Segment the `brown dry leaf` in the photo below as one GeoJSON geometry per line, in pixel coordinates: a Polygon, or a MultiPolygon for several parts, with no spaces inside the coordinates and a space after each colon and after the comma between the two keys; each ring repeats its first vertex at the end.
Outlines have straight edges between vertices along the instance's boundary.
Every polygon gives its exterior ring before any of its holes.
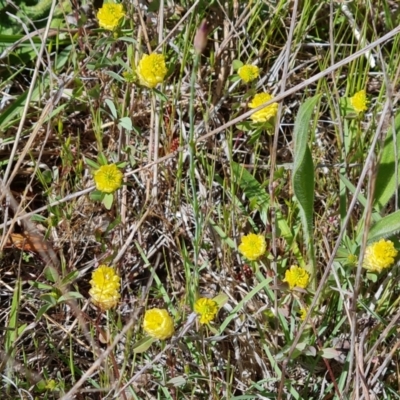
{"type": "Polygon", "coordinates": [[[41,254],[48,251],[49,247],[45,240],[40,236],[36,235],[32,235],[26,232],[22,234],[15,233],[11,233],[5,245],[5,248],[15,247],[22,250],[41,254]]]}

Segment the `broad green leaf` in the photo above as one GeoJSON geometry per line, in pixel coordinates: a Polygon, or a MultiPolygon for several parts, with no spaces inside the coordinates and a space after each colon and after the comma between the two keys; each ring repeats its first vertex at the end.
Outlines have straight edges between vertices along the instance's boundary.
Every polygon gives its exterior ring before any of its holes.
{"type": "Polygon", "coordinates": [[[41,300],[42,300],[47,303],[53,306],[57,304],[57,299],[50,293],[46,294],[43,294],[40,296],[41,300]]]}
{"type": "Polygon", "coordinates": [[[46,304],[40,308],[36,315],[36,321],[40,320],[43,314],[47,313],[47,311],[53,307],[53,305],[48,303],[46,304]]]}
{"type": "Polygon", "coordinates": [[[111,209],[113,202],[114,199],[114,195],[112,193],[109,193],[105,194],[102,202],[106,209],[109,210],[111,209]]]}
{"type": "Polygon", "coordinates": [[[133,38],[131,37],[122,37],[118,38],[119,41],[123,41],[132,43],[136,45],[139,43],[133,38]]]}
{"type": "Polygon", "coordinates": [[[323,358],[328,359],[333,359],[337,358],[341,356],[342,352],[334,348],[325,348],[323,349],[322,349],[321,353],[320,353],[323,358]]]}
{"type": "Polygon", "coordinates": [[[75,46],[71,45],[69,46],[68,46],[59,52],[56,57],[55,68],[58,71],[60,71],[65,65],[68,61],[75,46]]]}
{"type": "Polygon", "coordinates": [[[34,281],[29,280],[28,283],[32,286],[40,290],[53,290],[53,286],[45,284],[40,282],[34,281]]]}
{"type": "Polygon", "coordinates": [[[167,385],[172,385],[176,387],[182,386],[186,384],[187,383],[187,379],[185,379],[185,377],[181,375],[182,376],[179,376],[172,378],[168,381],[167,380],[167,385]]]}
{"type": "Polygon", "coordinates": [[[368,237],[368,242],[374,242],[382,238],[390,237],[400,232],[400,210],[384,217],[379,221],[372,226],[369,232],[368,237]]]}
{"type": "Polygon", "coordinates": [[[217,303],[219,308],[223,307],[228,301],[229,300],[228,296],[224,293],[222,293],[213,298],[213,300],[217,303]]]}
{"type": "Polygon", "coordinates": [[[151,337],[146,337],[134,344],[133,348],[133,352],[137,354],[138,353],[142,353],[146,351],[152,344],[152,343],[157,340],[151,337]]]}
{"type": "Polygon", "coordinates": [[[92,168],[96,170],[100,168],[100,165],[96,162],[90,159],[85,157],[84,159],[87,165],[88,165],[92,168]]]}
{"type": "Polygon", "coordinates": [[[232,64],[233,68],[235,71],[242,67],[244,65],[242,61],[238,60],[233,60],[232,64]]]}
{"type": "Polygon", "coordinates": [[[130,117],[124,117],[119,120],[119,125],[125,129],[129,131],[131,131],[133,126],[132,123],[132,121],[130,117]]]}
{"type": "Polygon", "coordinates": [[[65,302],[63,301],[68,301],[74,299],[84,299],[84,297],[78,292],[69,292],[59,298],[58,301],[58,303],[65,302]]]}
{"type": "Polygon", "coordinates": [[[90,193],[89,197],[91,200],[98,201],[102,201],[104,198],[105,194],[103,192],[96,190],[94,190],[94,191],[90,193]]]}
{"type": "Polygon", "coordinates": [[[114,119],[118,119],[116,118],[118,117],[116,108],[113,102],[109,99],[105,99],[105,101],[109,108],[111,112],[114,119]]]}
{"type": "Polygon", "coordinates": [[[108,161],[105,155],[101,152],[98,155],[97,159],[98,159],[99,164],[103,166],[103,165],[107,165],[108,163],[108,161]]]}
{"type": "Polygon", "coordinates": [[[391,125],[387,134],[378,169],[374,198],[374,206],[380,213],[397,190],[399,183],[399,176],[396,180],[395,167],[395,160],[399,158],[400,154],[400,113],[398,113],[394,122],[396,133],[396,144],[394,140],[394,133],[391,125]]]}
{"type": "Polygon", "coordinates": [[[0,115],[0,127],[2,131],[5,131],[8,126],[8,122],[14,121],[19,118],[22,114],[24,106],[29,91],[25,91],[25,92],[18,96],[15,101],[12,102],[0,115]]]}
{"type": "Polygon", "coordinates": [[[45,276],[47,280],[54,283],[58,281],[59,277],[58,273],[55,268],[49,266],[45,268],[44,273],[45,276]]]}
{"type": "Polygon", "coordinates": [[[66,275],[61,281],[61,285],[66,285],[70,284],[74,281],[79,277],[79,271],[77,270],[75,270],[66,275]]]}
{"type": "Polygon", "coordinates": [[[300,217],[302,222],[305,240],[308,251],[310,268],[308,268],[314,283],[315,269],[315,261],[313,241],[313,225],[314,203],[314,166],[310,150],[308,145],[310,126],[310,122],[315,106],[319,100],[319,96],[314,96],[301,105],[296,118],[294,129],[294,160],[292,180],[293,182],[293,190],[297,200],[300,212],[300,217]]]}

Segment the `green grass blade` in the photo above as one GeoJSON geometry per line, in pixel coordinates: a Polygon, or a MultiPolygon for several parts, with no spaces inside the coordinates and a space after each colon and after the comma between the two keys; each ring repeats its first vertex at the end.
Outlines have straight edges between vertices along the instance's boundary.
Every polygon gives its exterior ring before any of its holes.
{"type": "Polygon", "coordinates": [[[314,281],[315,269],[315,261],[313,241],[313,225],[314,203],[314,167],[312,158],[308,143],[310,127],[310,122],[314,108],[319,99],[319,95],[307,100],[300,108],[296,118],[294,130],[294,161],[292,181],[293,181],[293,190],[298,203],[306,244],[308,250],[309,260],[311,264],[310,272],[312,276],[312,281],[314,281]]]}
{"type": "Polygon", "coordinates": [[[400,113],[398,113],[395,119],[396,141],[398,143],[394,143],[394,133],[392,128],[390,128],[386,138],[378,170],[376,182],[374,205],[380,213],[381,212],[393,195],[398,186],[398,179],[396,179],[395,168],[395,161],[400,153],[400,113]]]}

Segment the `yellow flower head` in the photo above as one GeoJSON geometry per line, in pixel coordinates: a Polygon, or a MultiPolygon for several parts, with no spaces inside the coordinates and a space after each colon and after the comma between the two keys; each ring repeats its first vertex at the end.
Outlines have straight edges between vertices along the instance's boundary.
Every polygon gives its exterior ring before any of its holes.
{"type": "Polygon", "coordinates": [[[121,187],[122,183],[123,175],[122,173],[114,163],[109,165],[104,165],[94,172],[94,180],[96,185],[96,189],[104,193],[112,193],[121,187]]]}
{"type": "Polygon", "coordinates": [[[100,265],[92,274],[92,278],[90,282],[91,286],[89,293],[94,304],[103,310],[107,310],[117,305],[120,297],[119,289],[120,287],[120,279],[113,268],[105,265],[100,265]]]}
{"type": "Polygon", "coordinates": [[[265,254],[266,250],[266,244],[265,237],[262,235],[252,233],[242,237],[241,243],[238,248],[240,253],[244,256],[250,261],[254,261],[258,259],[265,254]]]}
{"type": "Polygon", "coordinates": [[[300,317],[301,321],[304,321],[308,312],[308,309],[304,308],[301,308],[300,311],[300,317]]]}
{"type": "Polygon", "coordinates": [[[200,320],[199,320],[201,324],[206,324],[212,321],[215,317],[218,311],[218,306],[217,302],[211,299],[207,298],[200,298],[195,302],[194,307],[194,311],[198,314],[200,315],[200,320]]]}
{"type": "Polygon", "coordinates": [[[147,87],[152,88],[156,87],[158,84],[163,82],[167,72],[164,55],[160,54],[156,54],[154,53],[149,55],[144,55],[140,61],[137,69],[137,73],[141,84],[147,87]]]}
{"type": "MultiPolygon", "coordinates": [[[[252,114],[250,117],[254,122],[266,122],[272,118],[277,114],[278,108],[278,103],[273,103],[268,106],[252,114]]],[[[255,95],[251,103],[249,103],[249,107],[252,109],[256,108],[270,100],[273,99],[273,96],[267,93],[260,93],[255,95]]]]}
{"type": "Polygon", "coordinates": [[[373,243],[366,248],[363,264],[363,267],[372,272],[380,272],[384,269],[388,268],[394,264],[398,251],[394,247],[394,243],[389,240],[382,239],[377,242],[373,243]]]}
{"type": "Polygon", "coordinates": [[[241,79],[246,83],[248,83],[254,80],[259,77],[259,69],[257,66],[251,65],[243,65],[242,67],[238,69],[238,74],[241,79]]]}
{"type": "Polygon", "coordinates": [[[124,9],[122,4],[105,3],[99,10],[97,14],[97,18],[99,22],[99,26],[105,29],[110,30],[114,30],[118,26],[119,22],[125,15],[124,9]]]}
{"type": "Polygon", "coordinates": [[[144,331],[150,336],[160,340],[164,340],[170,338],[174,333],[174,324],[173,320],[166,310],[162,309],[155,308],[153,309],[147,310],[144,317],[143,326],[144,331]]]}
{"type": "Polygon", "coordinates": [[[285,275],[285,279],[282,281],[288,283],[290,289],[297,287],[305,289],[308,286],[310,277],[309,273],[303,268],[298,266],[291,266],[290,269],[286,270],[285,275]]]}
{"type": "Polygon", "coordinates": [[[361,90],[356,93],[350,98],[350,102],[354,109],[357,113],[360,113],[368,109],[367,104],[368,102],[366,98],[366,92],[365,90],[361,90]]]}

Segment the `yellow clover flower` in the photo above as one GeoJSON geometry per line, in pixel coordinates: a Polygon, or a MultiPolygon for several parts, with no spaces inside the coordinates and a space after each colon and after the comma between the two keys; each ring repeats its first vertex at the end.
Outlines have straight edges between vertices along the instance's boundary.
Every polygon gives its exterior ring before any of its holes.
{"type": "Polygon", "coordinates": [[[300,320],[303,321],[304,321],[306,317],[308,312],[308,308],[301,308],[299,312],[300,314],[300,320]]]}
{"type": "Polygon", "coordinates": [[[158,84],[163,82],[167,72],[164,55],[160,54],[153,54],[148,55],[144,55],[140,61],[137,69],[137,73],[141,84],[147,87],[152,88],[156,87],[158,84]]]}
{"type": "Polygon", "coordinates": [[[125,15],[124,9],[122,4],[105,3],[99,10],[97,14],[97,18],[99,22],[99,27],[109,30],[114,30],[118,26],[119,22],[125,15]]]}
{"type": "Polygon", "coordinates": [[[262,235],[252,233],[242,237],[241,243],[238,248],[240,253],[244,256],[250,261],[254,261],[258,259],[265,254],[266,250],[266,244],[265,237],[262,235]]]}
{"type": "Polygon", "coordinates": [[[167,310],[163,309],[154,308],[146,311],[143,322],[143,328],[146,333],[150,336],[156,339],[163,340],[170,338],[174,333],[174,324],[173,320],[169,314],[167,310]]]}
{"type": "Polygon", "coordinates": [[[242,67],[238,69],[238,74],[241,79],[246,83],[248,83],[254,80],[259,77],[259,69],[257,66],[251,65],[247,65],[247,64],[242,66],[242,67]]]}
{"type": "Polygon", "coordinates": [[[368,102],[366,96],[366,92],[365,90],[361,90],[356,93],[350,98],[350,102],[354,109],[357,113],[360,113],[367,110],[368,109],[367,104],[368,102]]]}
{"type": "Polygon", "coordinates": [[[282,281],[288,283],[290,289],[297,287],[305,289],[308,285],[309,284],[310,276],[308,272],[303,268],[298,266],[292,265],[285,273],[285,279],[282,281]]]}
{"type": "Polygon", "coordinates": [[[93,303],[104,311],[112,308],[117,305],[120,297],[119,288],[120,290],[120,279],[113,268],[105,265],[100,265],[92,274],[92,278],[90,282],[91,288],[89,291],[89,295],[90,295],[93,303]]]}
{"type": "Polygon", "coordinates": [[[364,258],[363,265],[364,268],[372,272],[380,272],[384,269],[388,268],[394,264],[398,251],[394,247],[394,243],[389,240],[382,239],[377,242],[370,244],[372,245],[367,246],[364,258]]]}
{"type": "Polygon", "coordinates": [[[200,298],[195,302],[194,306],[194,310],[198,315],[199,313],[200,317],[199,322],[202,324],[206,324],[212,321],[215,317],[218,311],[218,306],[217,302],[211,299],[207,298],[200,298]]]}
{"type": "MultiPolygon", "coordinates": [[[[254,122],[266,122],[272,118],[277,114],[278,108],[278,103],[273,103],[268,106],[252,114],[250,117],[254,122]]],[[[270,100],[273,99],[273,96],[267,93],[260,93],[255,95],[251,103],[249,103],[249,107],[252,109],[256,108],[270,100]]]]}
{"type": "Polygon", "coordinates": [[[104,165],[94,172],[94,180],[96,185],[96,189],[104,193],[112,193],[121,187],[122,183],[123,175],[122,173],[114,163],[109,165],[104,165]]]}

